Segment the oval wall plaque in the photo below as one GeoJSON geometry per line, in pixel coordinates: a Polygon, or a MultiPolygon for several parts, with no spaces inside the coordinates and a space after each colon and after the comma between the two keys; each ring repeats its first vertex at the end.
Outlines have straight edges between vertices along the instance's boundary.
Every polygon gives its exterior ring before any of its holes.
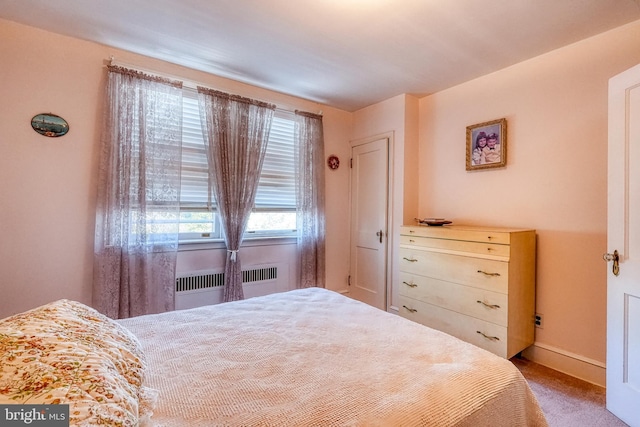
{"type": "Polygon", "coordinates": [[[49,137],[59,137],[65,135],[69,130],[69,125],[62,117],[52,114],[46,113],[36,115],[32,118],[31,123],[32,128],[39,134],[49,137]]]}

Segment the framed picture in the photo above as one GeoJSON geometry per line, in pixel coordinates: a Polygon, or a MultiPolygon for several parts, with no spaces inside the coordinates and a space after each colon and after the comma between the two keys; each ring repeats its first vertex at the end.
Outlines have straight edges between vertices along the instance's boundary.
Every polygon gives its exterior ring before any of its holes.
{"type": "Polygon", "coordinates": [[[469,126],[466,129],[466,171],[503,167],[506,165],[507,153],[507,126],[506,119],[502,118],[497,120],[490,121],[469,126]]]}

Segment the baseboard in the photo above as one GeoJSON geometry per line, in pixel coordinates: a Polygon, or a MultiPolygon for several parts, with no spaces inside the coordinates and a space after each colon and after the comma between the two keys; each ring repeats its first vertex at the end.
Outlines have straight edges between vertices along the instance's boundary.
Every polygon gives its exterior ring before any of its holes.
{"type": "Polygon", "coordinates": [[[606,366],[604,363],[551,346],[541,343],[536,342],[521,353],[523,357],[536,363],[583,380],[602,387],[606,387],[606,366]]]}

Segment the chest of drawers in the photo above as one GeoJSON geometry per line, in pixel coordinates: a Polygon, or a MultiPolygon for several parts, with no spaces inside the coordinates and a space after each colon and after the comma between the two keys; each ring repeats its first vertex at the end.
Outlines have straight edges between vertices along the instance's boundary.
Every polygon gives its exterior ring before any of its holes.
{"type": "Polygon", "coordinates": [[[506,358],[516,355],[534,342],[535,290],[535,255],[536,241],[535,230],[478,227],[453,225],[437,227],[411,226],[401,226],[400,240],[399,311],[402,316],[452,335],[506,358]]]}

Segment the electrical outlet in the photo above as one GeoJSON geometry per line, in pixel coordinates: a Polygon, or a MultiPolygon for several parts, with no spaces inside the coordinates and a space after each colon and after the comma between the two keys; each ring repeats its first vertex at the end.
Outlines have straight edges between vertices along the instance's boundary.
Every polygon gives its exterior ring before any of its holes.
{"type": "Polygon", "coordinates": [[[534,323],[535,321],[535,327],[543,329],[543,316],[542,314],[536,313],[534,323]]]}

